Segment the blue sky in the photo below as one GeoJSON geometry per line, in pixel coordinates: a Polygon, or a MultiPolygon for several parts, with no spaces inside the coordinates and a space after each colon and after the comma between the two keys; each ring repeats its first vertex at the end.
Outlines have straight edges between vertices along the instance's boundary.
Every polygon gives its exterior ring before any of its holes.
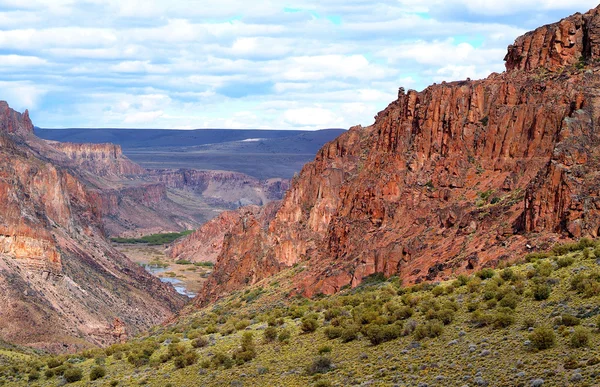
{"type": "Polygon", "coordinates": [[[396,98],[398,87],[421,89],[434,82],[481,78],[504,69],[503,59],[507,46],[519,35],[537,26],[556,21],[577,11],[584,12],[598,4],[593,1],[461,0],[406,1],[328,0],[279,1],[215,0],[0,0],[0,97],[19,110],[29,109],[35,124],[42,127],[223,128],[310,129],[371,124],[375,114],[396,98]]]}

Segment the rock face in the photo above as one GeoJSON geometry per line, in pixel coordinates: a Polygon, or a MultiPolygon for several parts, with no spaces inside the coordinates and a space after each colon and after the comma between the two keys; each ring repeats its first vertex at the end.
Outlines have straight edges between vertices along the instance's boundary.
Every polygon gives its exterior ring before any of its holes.
{"type": "Polygon", "coordinates": [[[0,133],[7,133],[24,135],[33,134],[34,127],[29,117],[29,113],[27,110],[22,114],[11,109],[6,101],[0,101],[0,133]]]}
{"type": "Polygon", "coordinates": [[[123,154],[120,146],[112,144],[88,144],[60,143],[56,142],[52,143],[54,147],[64,153],[79,167],[90,171],[98,176],[119,175],[139,175],[146,172],[143,168],[127,159],[123,154]]]}
{"type": "Polygon", "coordinates": [[[298,292],[308,295],[336,292],[345,285],[357,286],[364,277],[377,272],[398,276],[407,283],[436,280],[520,257],[531,248],[546,247],[561,239],[596,236],[600,233],[599,167],[600,67],[596,60],[600,51],[600,7],[584,15],[578,14],[520,37],[509,49],[505,74],[491,74],[486,80],[436,84],[420,92],[399,90],[398,99],[377,115],[372,127],[356,127],[325,146],[294,181],[274,219],[266,226],[253,216],[244,217],[226,238],[212,275],[197,302],[206,302],[294,265],[306,267],[293,277],[298,292]]]}
{"type": "Polygon", "coordinates": [[[182,169],[177,171],[167,170],[154,170],[151,178],[162,183],[171,188],[190,191],[203,196],[208,200],[217,205],[232,209],[249,205],[262,205],[275,200],[281,200],[289,187],[289,181],[285,179],[276,179],[260,180],[241,173],[228,171],[211,171],[189,170],[182,169]]]}
{"type": "Polygon", "coordinates": [[[271,202],[264,207],[254,206],[248,206],[232,211],[225,211],[215,218],[206,223],[193,233],[184,238],[175,242],[169,249],[169,256],[176,260],[188,260],[194,262],[216,262],[217,258],[222,250],[225,236],[231,234],[233,227],[244,219],[253,218],[257,218],[261,220],[257,221],[261,228],[271,220],[279,206],[279,202],[271,202]]]}
{"type": "Polygon", "coordinates": [[[0,117],[0,166],[0,338],[11,342],[56,351],[64,351],[87,346],[108,344],[120,340],[127,332],[136,333],[170,317],[183,306],[185,301],[170,287],[163,284],[115,250],[105,238],[100,221],[101,210],[97,205],[95,194],[77,177],[77,172],[55,164],[37,153],[45,146],[28,131],[32,126],[27,114],[22,115],[5,109],[0,117]]]}

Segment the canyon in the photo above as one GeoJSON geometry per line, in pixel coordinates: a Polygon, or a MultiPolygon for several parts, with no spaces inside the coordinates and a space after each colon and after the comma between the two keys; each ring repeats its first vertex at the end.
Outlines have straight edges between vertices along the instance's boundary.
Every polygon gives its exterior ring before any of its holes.
{"type": "Polygon", "coordinates": [[[505,73],[493,73],[487,79],[435,84],[420,92],[400,88],[397,99],[375,117],[374,125],[354,127],[323,147],[292,183],[275,215],[265,217],[251,211],[242,214],[226,235],[213,272],[196,302],[202,305],[292,267],[301,267],[293,276],[295,295],[332,294],[347,286],[356,287],[370,274],[396,275],[406,284],[448,279],[459,274],[514,261],[526,253],[546,249],[560,241],[599,236],[598,118],[600,114],[600,7],[583,14],[577,14],[524,35],[508,48],[505,73]]]}
{"type": "Polygon", "coordinates": [[[96,196],[79,177],[79,170],[67,167],[71,161],[65,154],[33,135],[33,126],[26,111],[23,115],[14,111],[4,102],[0,102],[0,334],[3,340],[51,351],[61,352],[117,342],[170,318],[185,305],[185,299],[115,250],[105,237],[96,196]]]}

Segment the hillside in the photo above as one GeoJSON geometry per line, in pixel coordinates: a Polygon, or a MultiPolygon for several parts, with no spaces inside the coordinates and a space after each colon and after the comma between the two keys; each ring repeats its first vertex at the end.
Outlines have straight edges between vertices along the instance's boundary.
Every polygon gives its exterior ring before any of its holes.
{"type": "Polygon", "coordinates": [[[14,351],[0,350],[0,380],[11,385],[52,386],[71,380],[71,385],[166,386],[206,385],[211,386],[442,386],[530,386],[597,385],[600,361],[599,258],[600,244],[583,239],[579,243],[557,246],[549,253],[528,255],[517,265],[495,270],[487,269],[449,281],[405,287],[397,277],[370,276],[356,289],[344,289],[336,295],[311,299],[285,297],[294,286],[293,279],[297,272],[309,269],[304,264],[287,270],[242,292],[237,292],[204,309],[194,311],[169,325],[155,328],[147,335],[122,344],[69,356],[47,357],[14,351]]]}
{"type": "MultiPolygon", "coordinates": [[[[11,109],[5,101],[0,104],[0,338],[15,344],[26,345],[36,348],[61,352],[117,342],[170,318],[183,307],[185,300],[170,287],[165,285],[113,248],[105,237],[96,195],[81,178],[85,171],[79,169],[67,155],[32,134],[33,126],[27,112],[21,114],[11,109]]],[[[116,171],[115,165],[127,166],[126,160],[114,157],[105,164],[104,172],[116,171]]]]}
{"type": "Polygon", "coordinates": [[[600,76],[600,7],[585,14],[576,14],[557,23],[544,26],[517,39],[508,49],[505,73],[490,75],[487,79],[435,84],[420,92],[400,88],[397,99],[377,115],[373,126],[353,128],[322,148],[313,162],[307,164],[293,181],[274,219],[262,228],[250,219],[243,219],[252,226],[237,225],[227,237],[213,273],[197,302],[207,303],[297,265],[307,265],[307,270],[296,275],[294,293],[311,296],[321,293],[332,294],[347,286],[357,287],[365,277],[377,273],[399,276],[406,284],[447,279],[460,274],[513,261],[529,251],[548,248],[558,241],[599,236],[598,197],[600,154],[598,131],[600,76]]]}

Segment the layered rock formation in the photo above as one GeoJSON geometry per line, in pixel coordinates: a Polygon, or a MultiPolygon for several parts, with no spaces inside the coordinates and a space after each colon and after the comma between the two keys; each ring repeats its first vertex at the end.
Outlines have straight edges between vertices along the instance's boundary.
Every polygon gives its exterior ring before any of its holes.
{"type": "Polygon", "coordinates": [[[276,179],[260,180],[241,173],[228,171],[206,171],[181,169],[176,171],[168,170],[154,170],[152,178],[164,184],[168,187],[183,190],[188,190],[200,195],[218,205],[233,209],[243,206],[252,205],[263,205],[275,200],[281,200],[289,187],[289,181],[285,179],[276,179]]]}
{"type": "MultiPolygon", "coordinates": [[[[63,351],[95,344],[102,345],[118,341],[128,332],[134,334],[168,318],[182,307],[185,301],[169,286],[163,284],[115,250],[104,237],[95,196],[79,178],[77,172],[57,165],[39,154],[46,150],[45,145],[31,134],[32,126],[27,114],[21,115],[9,109],[2,102],[0,118],[0,337],[8,341],[56,351],[63,351]]],[[[53,158],[61,155],[52,153],[53,158]]]]}
{"type": "Polygon", "coordinates": [[[139,175],[145,173],[144,169],[131,161],[123,155],[121,147],[113,144],[82,144],[53,142],[52,145],[57,149],[66,154],[68,158],[74,162],[77,167],[85,169],[95,174],[95,175],[104,177],[110,175],[139,175]]]}
{"type": "Polygon", "coordinates": [[[600,7],[583,15],[578,14],[525,35],[509,47],[505,73],[491,75],[485,80],[435,84],[421,92],[400,90],[398,99],[377,115],[372,127],[356,127],[325,146],[293,183],[274,219],[265,227],[252,216],[243,218],[226,238],[213,275],[206,284],[198,302],[205,302],[295,265],[305,267],[293,276],[297,292],[309,295],[335,292],[345,285],[357,286],[365,276],[380,272],[388,276],[397,275],[407,283],[434,280],[516,259],[532,249],[544,248],[561,239],[598,235],[600,223],[598,193],[599,182],[598,119],[600,115],[600,68],[598,64],[600,20],[600,7]]]}
{"type": "Polygon", "coordinates": [[[192,262],[216,262],[217,258],[222,251],[224,239],[226,235],[231,235],[233,228],[244,220],[250,218],[255,219],[259,219],[257,223],[261,229],[272,219],[276,211],[279,207],[279,202],[271,202],[264,207],[254,206],[248,206],[232,211],[226,211],[222,213],[215,218],[206,223],[193,233],[175,242],[169,249],[168,253],[171,258],[175,260],[188,260],[192,262]]]}

